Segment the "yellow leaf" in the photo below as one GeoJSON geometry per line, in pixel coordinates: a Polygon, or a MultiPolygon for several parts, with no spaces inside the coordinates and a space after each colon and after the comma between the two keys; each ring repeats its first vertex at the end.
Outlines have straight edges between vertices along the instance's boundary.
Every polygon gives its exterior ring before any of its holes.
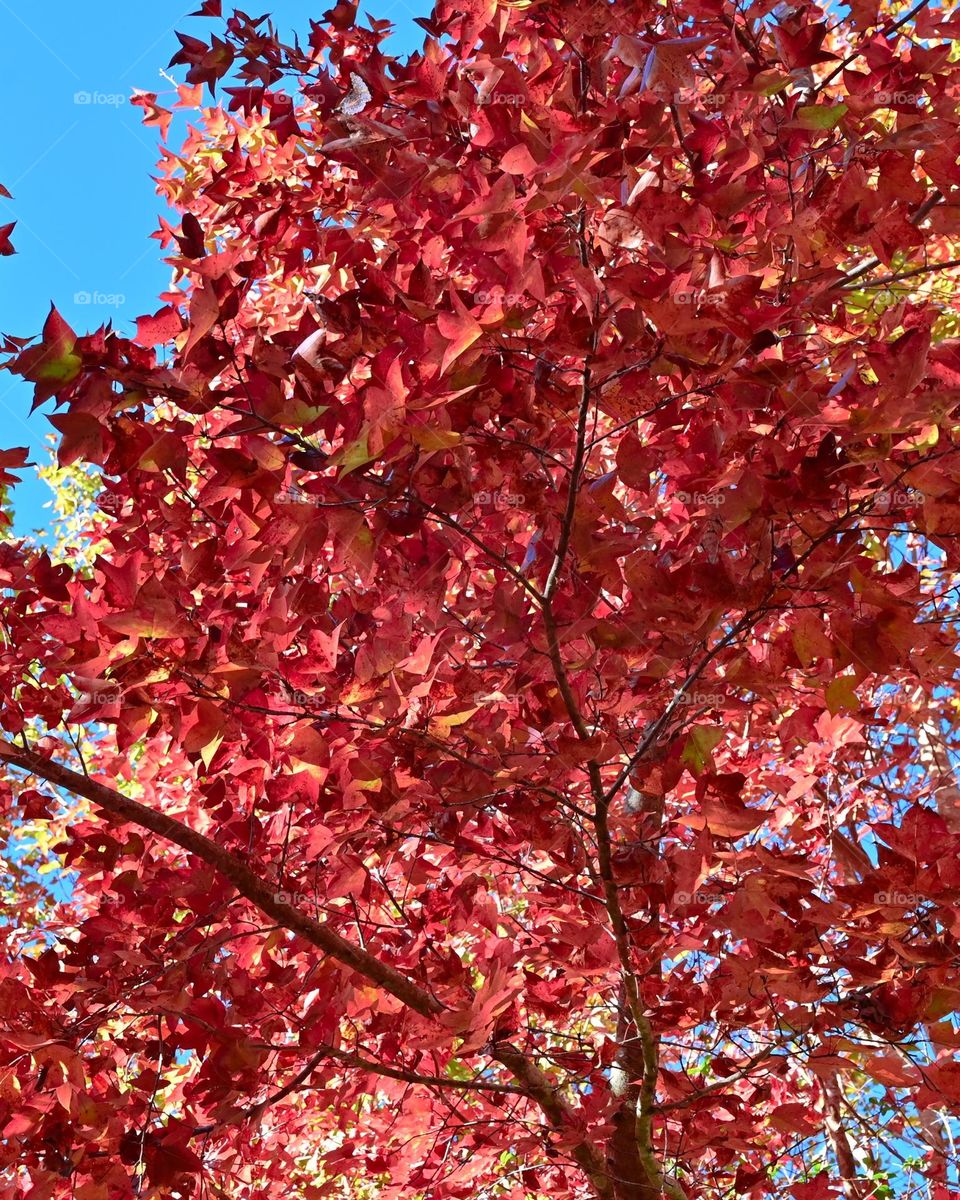
{"type": "Polygon", "coordinates": [[[447,739],[450,735],[452,728],[464,724],[478,711],[480,707],[474,707],[458,713],[434,717],[430,723],[430,731],[433,736],[443,740],[447,739]]]}
{"type": "Polygon", "coordinates": [[[101,624],[114,631],[132,637],[140,637],[162,639],[181,637],[190,633],[190,627],[177,611],[172,603],[158,604],[149,610],[134,610],[109,616],[102,619],[101,624]]]}
{"type": "Polygon", "coordinates": [[[223,735],[219,733],[214,736],[214,738],[200,749],[200,756],[205,766],[209,768],[210,763],[217,751],[223,740],[223,735]]]}
{"type": "Polygon", "coordinates": [[[411,431],[415,442],[424,450],[429,451],[447,449],[460,444],[462,439],[460,434],[456,432],[437,428],[417,427],[411,431]]]}
{"type": "Polygon", "coordinates": [[[842,675],[834,678],[825,690],[825,699],[831,715],[835,715],[843,709],[854,711],[860,707],[860,700],[853,688],[854,677],[850,675],[842,675]]]}
{"type": "Polygon", "coordinates": [[[345,475],[368,462],[375,456],[369,452],[369,431],[365,428],[358,439],[351,443],[345,445],[332,455],[329,460],[331,464],[342,466],[341,475],[345,475]]]}
{"type": "Polygon", "coordinates": [[[691,731],[681,755],[681,761],[690,766],[694,774],[699,774],[705,769],[712,764],[712,751],[719,743],[723,739],[724,733],[723,729],[717,726],[698,726],[691,731]]]}

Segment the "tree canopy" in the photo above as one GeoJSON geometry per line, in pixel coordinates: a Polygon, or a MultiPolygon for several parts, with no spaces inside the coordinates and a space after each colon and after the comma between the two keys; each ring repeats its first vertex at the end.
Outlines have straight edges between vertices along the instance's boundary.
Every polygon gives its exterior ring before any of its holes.
{"type": "MultiPolygon", "coordinates": [[[[386,21],[362,23],[344,0],[288,46],[269,22],[203,2],[216,33],[180,35],[178,107],[195,111],[186,145],[162,151],[158,189],[177,215],[154,234],[174,273],[170,288],[127,338],[110,325],[80,335],[53,308],[39,339],[6,338],[6,367],[55,404],[59,490],[80,502],[51,543],[7,537],[0,547],[2,795],[9,834],[0,990],[0,1196],[105,1200],[125,1197],[593,1200],[958,1196],[960,1110],[960,796],[953,779],[960,569],[960,349],[955,288],[960,197],[960,19],[930,5],[780,3],[438,0],[420,54],[390,57],[386,21]]],[[[137,94],[146,122],[166,132],[173,111],[154,93],[137,94]]],[[[5,485],[26,455],[0,457],[5,485]]]]}

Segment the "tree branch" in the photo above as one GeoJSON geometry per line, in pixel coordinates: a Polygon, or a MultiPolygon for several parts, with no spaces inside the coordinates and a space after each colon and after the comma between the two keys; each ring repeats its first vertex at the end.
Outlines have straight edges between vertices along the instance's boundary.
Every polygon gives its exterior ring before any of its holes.
{"type": "Polygon", "coordinates": [[[960,259],[952,259],[941,263],[931,264],[896,273],[861,281],[855,284],[846,283],[842,285],[845,290],[850,287],[856,287],[865,289],[889,284],[926,274],[930,274],[954,268],[960,265],[960,259]]]}
{"type": "Polygon", "coordinates": [[[843,1195],[850,1200],[857,1200],[861,1195],[857,1166],[848,1135],[842,1120],[840,1088],[836,1078],[831,1075],[822,1080],[824,1099],[824,1117],[827,1134],[837,1162],[843,1195]]]}
{"type": "MultiPolygon", "coordinates": [[[[346,966],[354,970],[422,1016],[438,1017],[446,1006],[406,976],[292,906],[276,899],[277,894],[237,857],[202,834],[176,820],[37,753],[0,739],[0,760],[88,800],[120,820],[151,830],[211,865],[257,908],[346,966]]],[[[579,1125],[574,1112],[558,1093],[558,1089],[523,1052],[505,1042],[494,1042],[490,1055],[506,1067],[521,1086],[517,1089],[539,1106],[553,1128],[569,1133],[579,1125]]],[[[570,1151],[602,1200],[612,1200],[614,1192],[602,1152],[584,1136],[570,1151]]]]}
{"type": "Polygon", "coordinates": [[[326,1048],[317,1052],[297,1074],[285,1085],[277,1091],[230,1120],[196,1127],[193,1131],[194,1136],[211,1133],[221,1125],[242,1122],[257,1117],[269,1107],[281,1101],[307,1081],[313,1072],[326,1055],[326,1048]]]}
{"type": "MultiPolygon", "coordinates": [[[[901,17],[896,19],[892,19],[879,29],[876,36],[886,37],[900,29],[929,4],[931,0],[920,0],[917,4],[901,17]]],[[[812,93],[812,97],[816,96],[838,76],[846,67],[864,54],[866,47],[853,52],[841,61],[817,86],[812,93]]]]}
{"type": "Polygon", "coordinates": [[[423,1016],[435,1016],[445,1008],[439,1001],[400,972],[289,904],[276,899],[277,894],[242,861],[207,837],[174,819],[41,755],[0,740],[0,758],[57,786],[87,799],[124,821],[142,826],[175,843],[217,869],[254,905],[279,923],[393,995],[409,1008],[423,1016]]]}
{"type": "MultiPolygon", "coordinates": [[[[530,1059],[509,1042],[502,1041],[492,1044],[492,1056],[506,1067],[523,1086],[526,1094],[535,1100],[554,1128],[560,1129],[575,1122],[574,1113],[559,1094],[557,1088],[530,1059]]],[[[590,1142],[583,1140],[571,1150],[574,1159],[590,1180],[597,1194],[604,1200],[613,1200],[615,1193],[613,1181],[607,1167],[604,1155],[590,1142]]]]}

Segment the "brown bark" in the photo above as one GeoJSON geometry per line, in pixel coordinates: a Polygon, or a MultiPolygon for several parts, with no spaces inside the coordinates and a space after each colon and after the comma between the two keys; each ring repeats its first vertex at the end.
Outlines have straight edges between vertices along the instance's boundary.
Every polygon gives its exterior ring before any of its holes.
{"type": "MultiPolygon", "coordinates": [[[[148,829],[193,854],[218,870],[236,889],[262,912],[400,1000],[406,1006],[423,1017],[434,1018],[446,1010],[444,1005],[408,977],[286,902],[276,899],[278,893],[254,873],[244,862],[209,838],[181,822],[125,796],[114,789],[36,753],[0,740],[0,759],[73,794],[91,801],[115,818],[148,829]]],[[[562,1132],[575,1123],[575,1113],[550,1080],[529,1057],[508,1042],[496,1042],[491,1055],[511,1073],[526,1095],[537,1104],[553,1128],[562,1132]]],[[[646,1200],[656,1194],[622,1193],[615,1190],[604,1152],[585,1138],[571,1150],[573,1159],[589,1179],[600,1200],[646,1200]]]]}

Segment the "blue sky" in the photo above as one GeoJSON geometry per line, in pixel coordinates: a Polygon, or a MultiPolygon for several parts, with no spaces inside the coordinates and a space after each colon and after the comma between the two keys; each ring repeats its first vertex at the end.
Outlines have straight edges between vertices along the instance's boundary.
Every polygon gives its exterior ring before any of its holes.
{"type": "MultiPolygon", "coordinates": [[[[86,0],[80,5],[27,3],[23,0],[0,0],[4,68],[0,76],[0,104],[6,116],[0,147],[0,180],[14,197],[0,202],[0,225],[16,219],[15,256],[0,259],[0,331],[26,337],[39,333],[52,301],[78,332],[90,331],[110,318],[123,333],[133,333],[135,316],[157,310],[156,298],[170,281],[158,242],[150,239],[163,207],[151,177],[157,160],[158,129],[141,125],[142,111],[128,103],[133,89],[172,93],[172,85],[160,75],[178,48],[175,30],[202,36],[218,23],[191,17],[200,2],[161,0],[130,4],[117,0],[86,0]]],[[[30,416],[31,387],[6,374],[0,375],[0,449],[28,444],[35,459],[42,455],[43,440],[52,430],[42,411],[30,416]]],[[[402,0],[372,0],[363,10],[395,24],[393,52],[403,54],[420,47],[424,35],[412,17],[429,13],[429,0],[415,6],[402,0]]],[[[256,16],[269,11],[282,37],[309,31],[309,18],[319,19],[333,0],[268,0],[245,10],[256,16]]],[[[29,473],[14,491],[17,533],[26,534],[49,523],[49,490],[29,473]]],[[[171,125],[170,142],[177,146],[185,124],[171,125]]]]}

